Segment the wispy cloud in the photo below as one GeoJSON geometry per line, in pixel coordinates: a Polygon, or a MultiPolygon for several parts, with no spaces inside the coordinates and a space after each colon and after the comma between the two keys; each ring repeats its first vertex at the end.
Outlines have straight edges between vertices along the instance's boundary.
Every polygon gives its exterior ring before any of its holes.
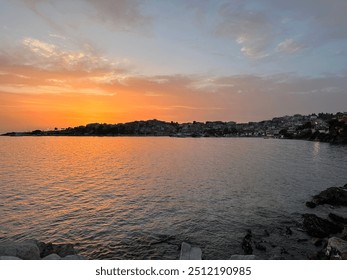
{"type": "Polygon", "coordinates": [[[150,16],[144,14],[141,9],[141,1],[135,0],[78,0],[74,1],[64,0],[59,1],[51,0],[20,0],[38,16],[54,29],[62,33],[67,32],[67,25],[70,27],[79,27],[75,23],[74,17],[69,17],[69,22],[62,22],[56,18],[51,18],[47,10],[53,10],[57,13],[64,11],[67,14],[77,13],[83,18],[85,22],[92,21],[93,23],[98,22],[114,30],[132,32],[134,31],[149,32],[152,20],[150,16]],[[62,5],[63,5],[64,9],[56,9],[62,5]],[[74,4],[78,1],[78,5],[74,4]]]}
{"type": "Polygon", "coordinates": [[[227,37],[232,38],[236,43],[240,45],[240,49],[243,54],[248,57],[257,59],[266,57],[269,54],[267,53],[276,32],[275,25],[272,24],[270,18],[264,12],[251,10],[247,9],[245,4],[237,2],[239,4],[231,3],[223,4],[220,8],[219,12],[220,16],[220,21],[216,27],[216,34],[227,37]]]}
{"type": "Polygon", "coordinates": [[[287,39],[282,42],[278,44],[276,49],[279,53],[280,52],[291,54],[297,53],[301,51],[305,48],[305,45],[295,41],[294,39],[287,39]]]}
{"type": "Polygon", "coordinates": [[[91,46],[87,44],[82,45],[80,49],[74,50],[64,48],[60,46],[30,37],[27,37],[22,40],[22,45],[17,45],[11,53],[5,50],[0,50],[3,54],[2,58],[11,57],[11,62],[7,62],[13,64],[34,65],[40,68],[51,69],[61,69],[86,71],[86,72],[98,69],[103,72],[108,72],[102,77],[106,80],[112,79],[115,74],[113,68],[118,69],[117,73],[125,71],[119,70],[123,67],[125,68],[130,67],[126,59],[115,60],[111,60],[99,53],[91,46]]]}
{"type": "Polygon", "coordinates": [[[91,16],[95,19],[101,22],[106,24],[112,28],[119,30],[127,31],[142,30],[148,29],[151,25],[152,20],[150,16],[144,15],[141,9],[141,1],[135,0],[100,0],[96,1],[92,0],[83,0],[91,5],[95,9],[91,12],[91,16]]]}

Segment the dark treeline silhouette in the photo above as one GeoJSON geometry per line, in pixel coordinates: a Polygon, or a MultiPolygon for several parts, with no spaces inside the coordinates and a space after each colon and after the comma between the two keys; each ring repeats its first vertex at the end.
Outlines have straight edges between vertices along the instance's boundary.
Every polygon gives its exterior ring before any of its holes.
{"type": "Polygon", "coordinates": [[[57,128],[48,131],[36,130],[29,132],[13,132],[2,134],[6,136],[162,136],[185,137],[257,137],[311,140],[334,143],[347,144],[347,113],[339,113],[335,114],[322,113],[303,116],[298,114],[291,116],[278,117],[268,120],[259,122],[237,123],[232,121],[228,122],[217,121],[180,123],[176,122],[168,122],[157,120],[137,121],[125,123],[111,124],[92,123],[84,126],[71,127],[62,129],[57,128]]]}

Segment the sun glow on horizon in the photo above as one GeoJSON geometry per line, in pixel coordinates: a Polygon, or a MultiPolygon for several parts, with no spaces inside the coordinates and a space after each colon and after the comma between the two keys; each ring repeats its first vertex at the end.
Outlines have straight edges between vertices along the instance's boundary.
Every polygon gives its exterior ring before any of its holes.
{"type": "Polygon", "coordinates": [[[284,1],[266,1],[261,4],[252,0],[240,3],[206,0],[192,5],[178,1],[173,4],[149,0],[141,5],[136,1],[29,1],[20,0],[0,2],[0,127],[0,133],[11,131],[75,126],[98,122],[103,123],[115,123],[153,119],[182,122],[215,120],[244,122],[259,121],[277,116],[312,113],[345,111],[347,105],[346,58],[343,50],[347,48],[345,6],[338,0],[306,6],[296,0],[289,5],[284,1]],[[287,6],[288,12],[284,13],[281,5],[287,6]],[[321,17],[321,10],[331,11],[321,17]]]}

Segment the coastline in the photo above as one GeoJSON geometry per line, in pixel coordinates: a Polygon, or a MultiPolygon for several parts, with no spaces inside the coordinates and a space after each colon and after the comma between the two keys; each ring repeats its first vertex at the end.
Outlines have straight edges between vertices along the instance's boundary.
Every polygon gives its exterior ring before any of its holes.
{"type": "Polygon", "coordinates": [[[270,120],[258,122],[238,123],[232,121],[226,122],[221,121],[193,122],[184,123],[160,121],[155,119],[144,121],[135,121],[131,122],[114,124],[98,123],[93,123],[81,126],[50,130],[41,130],[37,129],[29,132],[10,132],[2,134],[2,136],[116,136],[153,136],[166,136],[183,138],[188,137],[198,138],[201,137],[249,137],[271,139],[269,138],[308,140],[337,144],[347,144],[347,115],[339,113],[335,114],[336,115],[319,113],[306,116],[298,115],[281,117],[270,120]]]}
{"type": "MultiPolygon", "coordinates": [[[[242,240],[240,240],[240,247],[233,250],[230,254],[230,259],[239,260],[291,260],[295,259],[302,260],[330,260],[347,259],[347,184],[341,187],[332,187],[327,189],[312,197],[312,200],[306,202],[307,209],[307,213],[298,213],[299,220],[293,219],[266,229],[253,228],[248,230],[242,240]]],[[[58,244],[46,243],[35,240],[28,240],[19,242],[2,240],[0,243],[0,260],[32,259],[41,260],[80,260],[89,259],[75,251],[74,244],[58,244]]],[[[178,250],[176,259],[182,259],[182,250],[186,250],[187,243],[183,242],[177,245],[181,251],[181,258],[178,250]]],[[[195,250],[200,250],[199,254],[200,258],[204,259],[204,250],[197,247],[191,247],[195,250]]]]}

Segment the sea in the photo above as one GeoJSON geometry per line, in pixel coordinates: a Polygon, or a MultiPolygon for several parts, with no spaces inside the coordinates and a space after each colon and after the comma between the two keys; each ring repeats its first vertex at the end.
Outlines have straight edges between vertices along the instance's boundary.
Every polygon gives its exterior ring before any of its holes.
{"type": "Polygon", "coordinates": [[[242,253],[241,240],[249,230],[264,231],[271,228],[296,227],[300,222],[301,214],[310,211],[305,204],[312,196],[329,187],[347,184],[347,147],[325,143],[293,140],[253,138],[186,138],[164,137],[48,137],[0,137],[0,240],[21,240],[34,239],[48,243],[72,243],[79,253],[90,259],[179,259],[180,244],[184,241],[202,249],[204,259],[228,259],[231,255],[242,253]]]}

